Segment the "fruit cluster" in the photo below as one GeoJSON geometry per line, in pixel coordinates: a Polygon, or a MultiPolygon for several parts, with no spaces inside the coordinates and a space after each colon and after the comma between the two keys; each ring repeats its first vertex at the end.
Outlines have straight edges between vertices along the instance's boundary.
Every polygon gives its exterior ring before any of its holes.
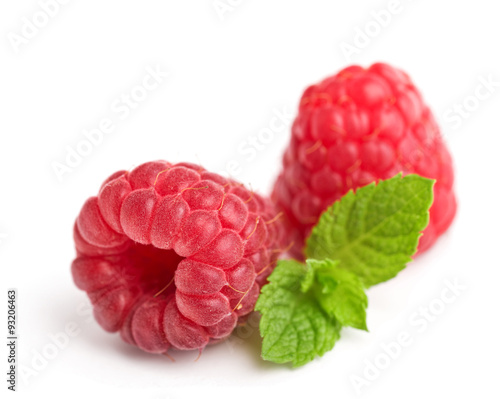
{"type": "Polygon", "coordinates": [[[272,197],[286,213],[295,242],[292,252],[295,257],[301,259],[305,239],[323,211],[347,192],[372,182],[390,178],[402,171],[404,175],[413,173],[436,180],[434,188],[434,203],[430,210],[430,221],[419,242],[419,253],[428,249],[449,226],[455,214],[456,204],[453,188],[453,174],[452,161],[431,111],[424,103],[420,94],[406,73],[386,64],[378,63],[366,69],[359,66],[350,66],[306,89],[301,99],[298,114],[293,124],[291,140],[283,158],[283,169],[275,184],[272,197]]]}
{"type": "MultiPolygon", "coordinates": [[[[283,169],[275,184],[271,200],[248,190],[241,184],[188,163],[147,162],[129,172],[121,171],[110,176],[103,184],[98,194],[85,202],[74,226],[74,234],[77,256],[72,265],[73,278],[79,288],[86,291],[93,305],[95,318],[106,331],[119,332],[124,340],[148,352],[165,353],[170,349],[203,349],[207,344],[224,339],[254,308],[260,292],[280,255],[288,251],[298,260],[302,260],[305,241],[324,210],[350,190],[355,190],[372,182],[391,178],[402,172],[437,180],[433,188],[434,201],[430,209],[430,220],[419,241],[419,252],[427,250],[450,225],[456,211],[452,162],[433,116],[406,73],[385,64],[375,64],[368,68],[351,66],[304,91],[292,130],[292,137],[283,159],[283,169]]],[[[398,198],[391,192],[386,197],[395,204],[376,204],[379,213],[383,206],[397,209],[398,198]]],[[[415,232],[415,242],[403,259],[411,259],[423,224],[415,232]]],[[[366,215],[357,214],[348,227],[360,227],[366,215]]],[[[405,264],[392,268],[386,279],[393,277],[405,264]]],[[[407,227],[418,218],[409,211],[407,227]]],[[[418,196],[409,192],[414,201],[418,196]]],[[[350,263],[343,260],[343,268],[350,263]]],[[[358,252],[352,258],[361,258],[358,252]]]]}
{"type": "Polygon", "coordinates": [[[95,318],[107,332],[119,331],[125,341],[149,352],[164,353],[171,347],[179,349],[202,349],[206,344],[228,337],[239,320],[253,310],[261,286],[272,271],[284,245],[276,211],[272,203],[234,181],[206,171],[198,166],[186,163],[170,164],[164,160],[142,164],[130,172],[120,171],[110,176],[103,184],[98,194],[86,201],[75,223],[74,232],[77,254],[72,266],[73,279],[78,287],[86,291],[93,305],[95,318]]]}

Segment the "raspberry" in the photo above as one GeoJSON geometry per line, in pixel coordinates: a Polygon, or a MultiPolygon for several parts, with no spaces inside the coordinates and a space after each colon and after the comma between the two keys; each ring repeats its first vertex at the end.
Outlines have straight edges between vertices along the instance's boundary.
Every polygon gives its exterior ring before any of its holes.
{"type": "Polygon", "coordinates": [[[226,338],[254,307],[261,287],[274,267],[283,246],[281,222],[271,201],[251,192],[240,184],[188,163],[171,164],[163,160],[142,164],[129,173],[122,171],[113,174],[104,182],[97,196],[89,198],[83,206],[74,226],[74,237],[77,255],[72,265],[72,273],[76,285],[87,292],[93,306],[95,318],[105,331],[114,332],[119,331],[124,341],[152,353],[165,353],[171,348],[184,350],[204,348],[207,344],[226,338]]]}
{"type": "Polygon", "coordinates": [[[386,64],[377,63],[366,69],[359,66],[350,66],[304,91],[299,107],[299,111],[292,127],[291,141],[283,157],[283,169],[274,186],[272,197],[285,213],[288,227],[295,239],[291,254],[300,259],[304,242],[322,211],[349,191],[378,180],[390,178],[400,172],[404,174],[414,173],[437,180],[434,189],[434,202],[430,210],[430,221],[419,242],[419,254],[429,248],[451,223],[456,211],[456,203],[453,191],[453,173],[451,157],[444,144],[433,116],[407,74],[386,64]]]}

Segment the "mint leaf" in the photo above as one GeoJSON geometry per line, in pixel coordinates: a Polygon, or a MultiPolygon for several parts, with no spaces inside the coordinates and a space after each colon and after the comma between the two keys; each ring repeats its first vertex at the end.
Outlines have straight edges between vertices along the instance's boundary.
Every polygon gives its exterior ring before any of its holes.
{"type": "Polygon", "coordinates": [[[307,273],[305,265],[293,260],[281,260],[268,279],[270,283],[263,287],[255,308],[262,314],[260,325],[260,333],[263,338],[262,351],[263,359],[279,363],[291,362],[296,367],[304,364],[332,349],[335,343],[339,339],[341,326],[336,319],[323,311],[312,292],[302,292],[301,287],[307,273]]]}
{"type": "Polygon", "coordinates": [[[427,225],[429,218],[428,212],[433,200],[432,190],[434,181],[415,175],[408,175],[402,178],[400,174],[393,178],[368,185],[346,194],[340,201],[336,202],[322,214],[306,243],[306,256],[315,259],[331,259],[340,260],[340,267],[357,275],[366,287],[385,281],[393,277],[411,261],[411,256],[415,253],[421,232],[427,225]]]}
{"type": "Polygon", "coordinates": [[[263,287],[255,309],[261,312],[260,331],[263,338],[262,355],[264,359],[279,363],[291,362],[295,366],[303,365],[331,349],[339,338],[341,326],[349,326],[366,330],[366,310],[368,302],[364,288],[392,278],[409,262],[416,250],[420,233],[428,223],[434,181],[413,174],[403,178],[401,174],[391,179],[357,189],[355,193],[351,191],[324,212],[307,241],[306,253],[309,258],[305,264],[292,260],[280,261],[268,279],[270,283],[263,287]]]}
{"type": "Polygon", "coordinates": [[[309,259],[305,262],[308,266],[306,277],[308,283],[301,286],[311,288],[316,298],[324,311],[329,315],[336,318],[342,326],[349,326],[367,331],[366,320],[366,310],[368,302],[363,285],[357,276],[339,267],[340,262],[327,259],[321,261],[309,259]]]}

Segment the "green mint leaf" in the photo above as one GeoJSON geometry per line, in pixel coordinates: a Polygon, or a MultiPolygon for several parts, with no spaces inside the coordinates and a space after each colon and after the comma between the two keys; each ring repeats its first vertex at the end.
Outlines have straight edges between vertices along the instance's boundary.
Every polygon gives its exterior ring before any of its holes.
{"type": "Polygon", "coordinates": [[[385,281],[393,277],[411,261],[411,256],[415,253],[421,232],[427,225],[429,218],[428,212],[433,200],[432,192],[434,181],[415,175],[408,175],[402,178],[400,174],[393,178],[368,185],[346,194],[341,200],[336,202],[323,213],[307,241],[305,251],[308,258],[319,259],[333,259],[340,260],[340,267],[357,275],[366,287],[385,281]]]}
{"type": "Polygon", "coordinates": [[[279,363],[286,363],[291,362],[295,367],[303,365],[332,349],[335,343],[339,339],[341,326],[337,320],[324,312],[312,292],[303,292],[302,285],[307,273],[305,265],[294,260],[281,260],[268,279],[270,283],[263,287],[255,308],[262,314],[260,325],[260,333],[263,338],[262,351],[263,359],[279,363]]]}
{"type": "Polygon", "coordinates": [[[263,338],[262,358],[278,363],[290,362],[295,366],[300,366],[331,349],[339,338],[342,325],[366,330],[366,310],[368,302],[364,288],[387,280],[393,277],[411,261],[411,256],[415,253],[420,235],[428,223],[434,181],[413,174],[403,178],[400,174],[391,179],[357,189],[355,193],[351,191],[324,212],[308,238],[305,252],[309,258],[305,264],[292,260],[281,260],[268,279],[270,283],[263,287],[255,309],[261,312],[260,331],[263,338]]]}
{"type": "Polygon", "coordinates": [[[336,318],[342,326],[349,326],[367,331],[366,320],[366,310],[368,302],[363,285],[358,277],[352,273],[339,267],[340,262],[326,259],[320,261],[309,259],[305,261],[308,266],[307,272],[308,288],[312,287],[312,291],[324,311],[329,315],[336,318]]]}

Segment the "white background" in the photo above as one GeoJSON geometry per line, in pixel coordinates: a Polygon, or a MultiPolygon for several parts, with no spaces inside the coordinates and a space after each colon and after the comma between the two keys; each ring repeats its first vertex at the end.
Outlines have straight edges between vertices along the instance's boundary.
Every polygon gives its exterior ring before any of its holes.
{"type": "MultiPolygon", "coordinates": [[[[470,100],[482,78],[500,82],[499,9],[493,0],[459,1],[403,0],[388,24],[349,60],[341,51],[341,42],[352,44],[356,31],[376,20],[372,12],[388,8],[388,1],[223,1],[219,4],[234,4],[220,18],[211,1],[69,1],[45,22],[38,1],[17,0],[0,4],[0,25],[4,37],[0,44],[0,167],[2,191],[0,196],[1,320],[6,320],[8,286],[17,288],[19,300],[19,362],[33,374],[18,375],[18,397],[44,396],[82,398],[110,395],[123,398],[300,397],[320,394],[325,398],[356,398],[352,375],[363,377],[366,361],[373,362],[382,352],[381,344],[393,342],[402,331],[409,334],[412,342],[362,390],[366,398],[473,397],[498,398],[499,321],[498,200],[498,170],[500,86],[492,87],[489,99],[470,100]],[[270,125],[274,109],[295,111],[302,89],[352,63],[368,64],[386,61],[409,72],[439,120],[455,162],[459,211],[451,229],[434,248],[414,262],[394,280],[369,290],[368,333],[347,329],[332,352],[298,370],[267,363],[259,359],[260,337],[255,329],[248,338],[208,348],[196,363],[197,353],[175,354],[175,364],[161,356],[148,355],[123,343],[117,335],[105,333],[88,316],[87,297],[73,285],[69,268],[73,257],[72,224],[86,197],[96,194],[101,182],[112,172],[155,159],[200,162],[208,169],[223,171],[231,160],[239,164],[235,177],[263,193],[269,193],[289,136],[288,126],[262,147],[254,159],[247,152],[251,138],[270,125]],[[104,118],[111,118],[116,128],[59,181],[51,165],[64,162],[69,146],[74,149],[84,138],[82,129],[94,129],[104,118]],[[170,73],[126,118],[111,108],[125,94],[137,89],[151,67],[170,73]],[[424,329],[419,307],[438,306],[443,288],[456,280],[463,288],[424,329]],[[51,335],[63,333],[69,323],[76,323],[78,333],[53,356],[50,351],[51,335]],[[11,42],[35,16],[47,24],[17,46],[11,42]],[[465,101],[473,111],[454,123],[443,115],[465,101]],[[38,358],[43,351],[54,357],[44,362],[38,358]]],[[[1,370],[4,382],[7,369],[5,346],[2,342],[1,370]]]]}

